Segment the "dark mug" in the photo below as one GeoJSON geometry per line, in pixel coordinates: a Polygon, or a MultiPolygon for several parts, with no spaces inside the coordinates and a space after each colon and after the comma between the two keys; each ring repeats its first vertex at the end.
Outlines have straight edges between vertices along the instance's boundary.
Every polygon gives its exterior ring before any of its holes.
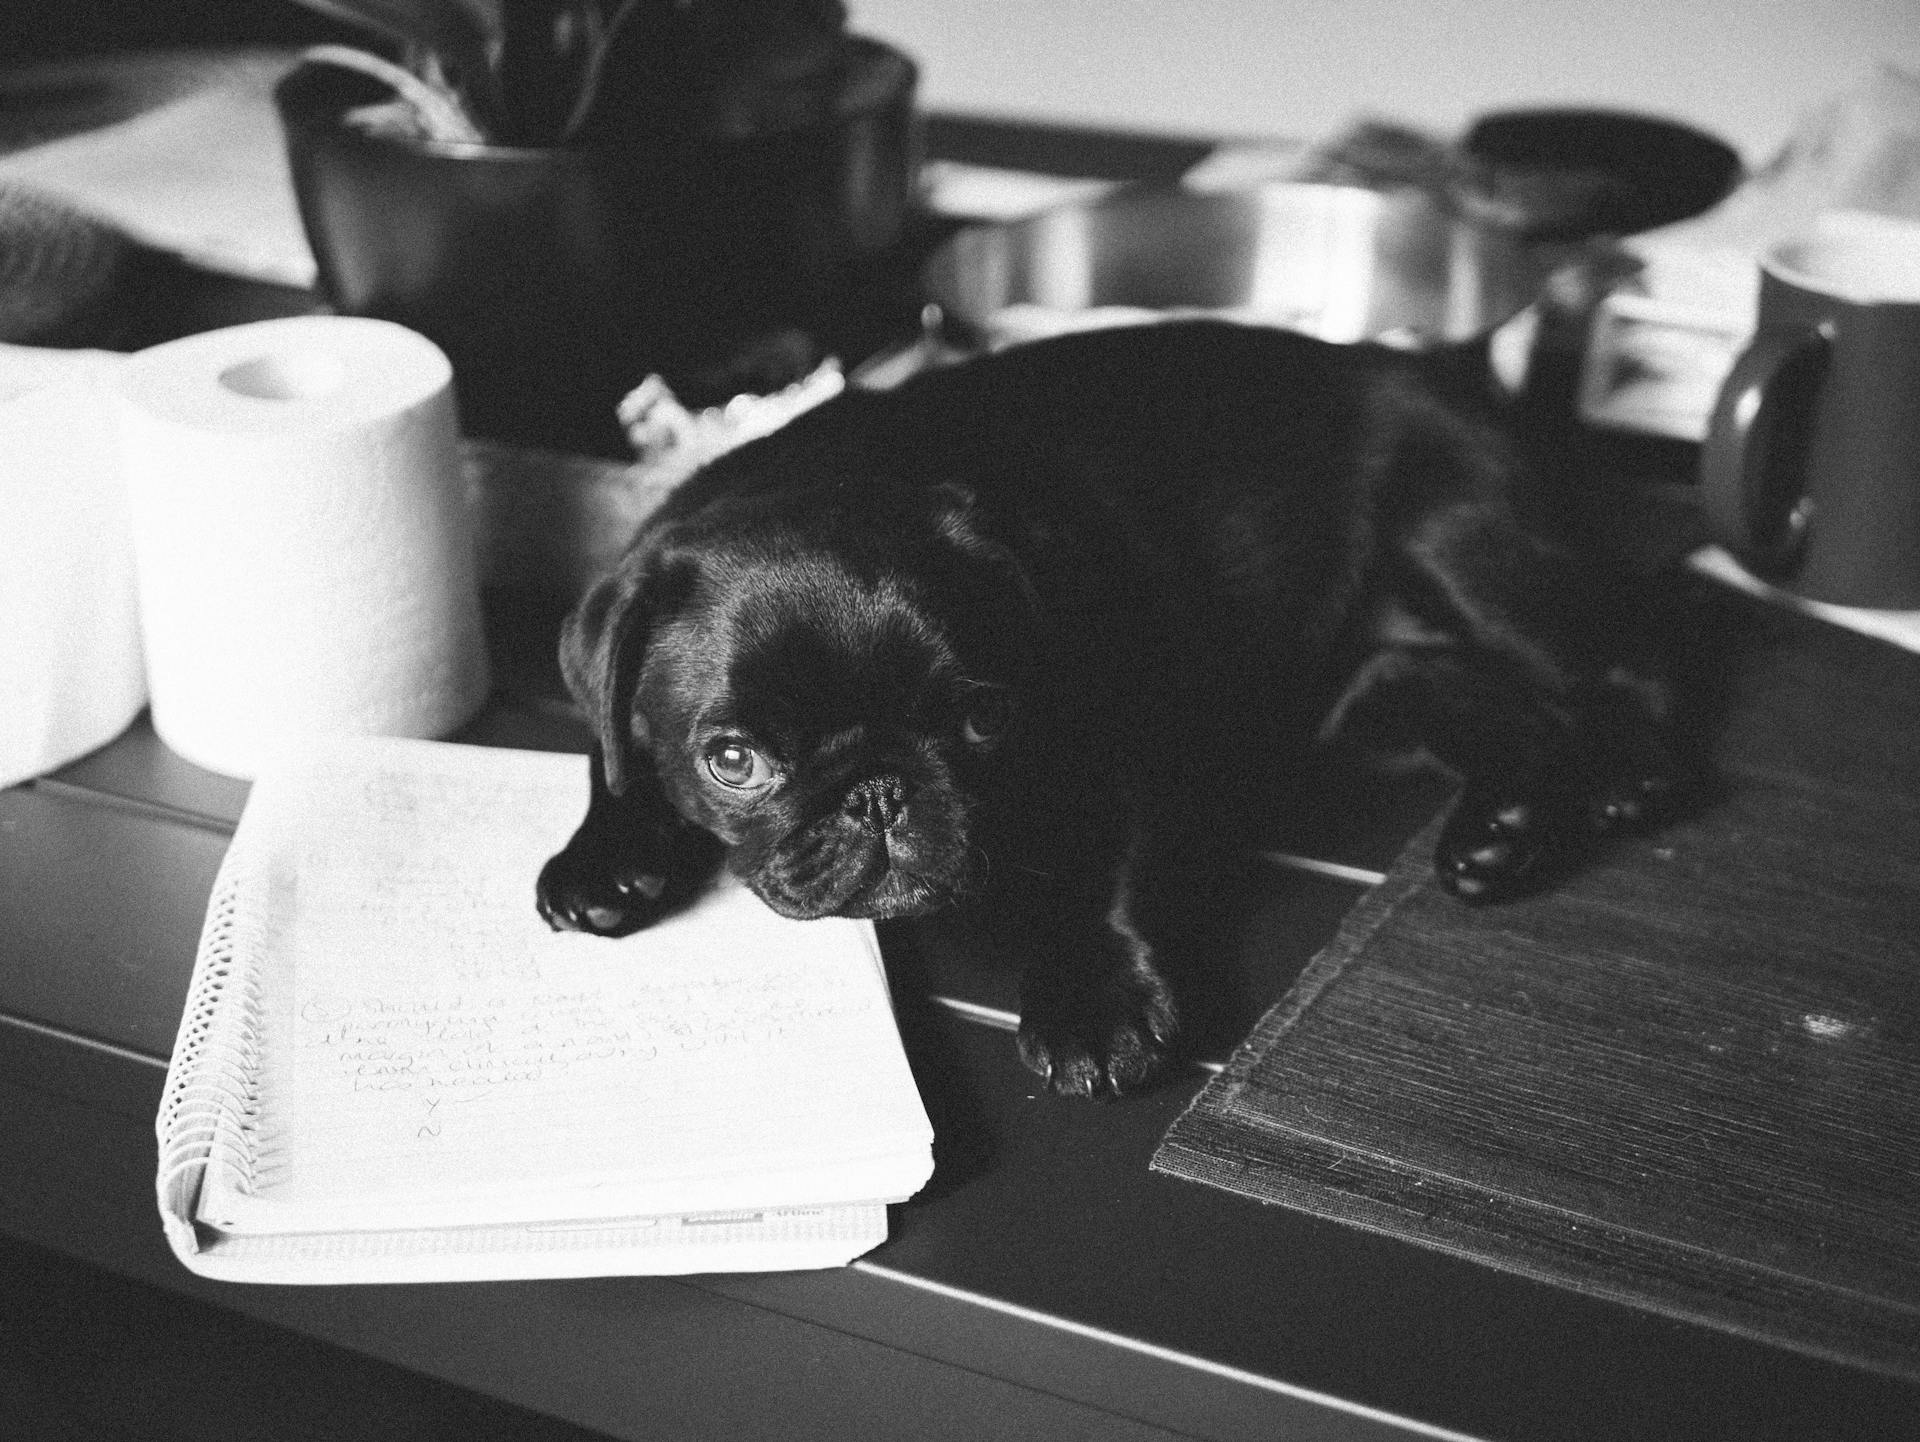
{"type": "Polygon", "coordinates": [[[1701,461],[1702,500],[1712,532],[1750,571],[1812,600],[1877,608],[1920,608],[1920,224],[1862,212],[1825,215],[1808,234],[1774,248],[1763,262],[1757,329],[1718,392],[1701,461]]]}

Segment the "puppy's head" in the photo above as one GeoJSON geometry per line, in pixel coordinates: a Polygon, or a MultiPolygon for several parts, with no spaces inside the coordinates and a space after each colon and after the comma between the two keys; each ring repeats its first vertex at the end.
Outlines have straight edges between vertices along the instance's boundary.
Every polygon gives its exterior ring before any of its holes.
{"type": "Polygon", "coordinates": [[[568,685],[596,726],[608,790],[621,794],[650,767],[675,810],[728,844],[730,868],[775,910],[791,917],[900,917],[932,911],[969,890],[982,859],[973,830],[978,804],[1009,741],[1024,682],[1031,607],[1018,566],[978,525],[969,495],[941,487],[910,497],[846,504],[774,495],[718,504],[654,530],[577,608],[562,643],[568,685]]]}

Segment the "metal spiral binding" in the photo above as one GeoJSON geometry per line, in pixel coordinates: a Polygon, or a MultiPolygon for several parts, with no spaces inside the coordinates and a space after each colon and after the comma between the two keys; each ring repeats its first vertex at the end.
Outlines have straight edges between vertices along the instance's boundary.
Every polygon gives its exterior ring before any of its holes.
{"type": "Polygon", "coordinates": [[[253,963],[260,953],[241,913],[242,877],[221,873],[208,914],[156,1124],[160,1148],[159,1190],[164,1205],[185,1216],[209,1166],[225,1168],[236,1191],[251,1193],[258,1173],[256,1137],[261,1107],[259,1080],[263,1002],[260,980],[253,963]]]}

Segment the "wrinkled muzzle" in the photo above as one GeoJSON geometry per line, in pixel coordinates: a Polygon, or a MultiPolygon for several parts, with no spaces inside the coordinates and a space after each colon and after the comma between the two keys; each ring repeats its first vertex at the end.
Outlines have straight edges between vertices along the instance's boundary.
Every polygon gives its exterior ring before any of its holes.
{"type": "Polygon", "coordinates": [[[884,919],[921,915],[939,909],[969,889],[975,878],[967,821],[970,805],[947,778],[898,771],[850,775],[810,789],[789,825],[771,828],[768,838],[747,837],[731,853],[729,867],[779,914],[802,919],[835,916],[884,919]]]}

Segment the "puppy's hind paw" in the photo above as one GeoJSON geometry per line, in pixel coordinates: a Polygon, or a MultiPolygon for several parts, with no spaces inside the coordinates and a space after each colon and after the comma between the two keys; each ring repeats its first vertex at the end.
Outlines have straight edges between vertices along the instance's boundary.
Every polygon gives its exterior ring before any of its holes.
{"type": "Polygon", "coordinates": [[[1462,901],[1475,904],[1507,900],[1537,890],[1564,874],[1598,838],[1643,832],[1661,824],[1684,808],[1689,787],[1677,768],[1656,748],[1610,759],[1611,765],[1570,765],[1559,783],[1464,794],[1444,827],[1434,854],[1437,883],[1462,901]]]}
{"type": "Polygon", "coordinates": [[[1475,904],[1510,899],[1542,883],[1556,847],[1564,840],[1565,821],[1557,813],[1559,808],[1540,801],[1512,799],[1496,803],[1469,795],[1463,797],[1441,833],[1434,856],[1435,876],[1440,886],[1462,901],[1475,904]]]}
{"type": "Polygon", "coordinates": [[[1590,829],[1600,835],[1640,832],[1659,825],[1687,808],[1694,788],[1688,776],[1674,761],[1665,747],[1651,740],[1610,757],[1601,765],[1587,801],[1587,818],[1590,829]]]}
{"type": "Polygon", "coordinates": [[[1601,834],[1636,832],[1657,825],[1678,809],[1681,788],[1672,777],[1660,775],[1615,778],[1590,801],[1589,819],[1592,830],[1601,834]]]}
{"type": "Polygon", "coordinates": [[[1099,998],[1081,998],[1078,1003],[1027,1003],[1018,1033],[1018,1050],[1027,1067],[1044,1078],[1049,1089],[1059,1095],[1098,1098],[1116,1097],[1144,1089],[1163,1072],[1170,1058],[1178,1029],[1175,1009],[1163,985],[1148,986],[1113,985],[1099,998]]]}

